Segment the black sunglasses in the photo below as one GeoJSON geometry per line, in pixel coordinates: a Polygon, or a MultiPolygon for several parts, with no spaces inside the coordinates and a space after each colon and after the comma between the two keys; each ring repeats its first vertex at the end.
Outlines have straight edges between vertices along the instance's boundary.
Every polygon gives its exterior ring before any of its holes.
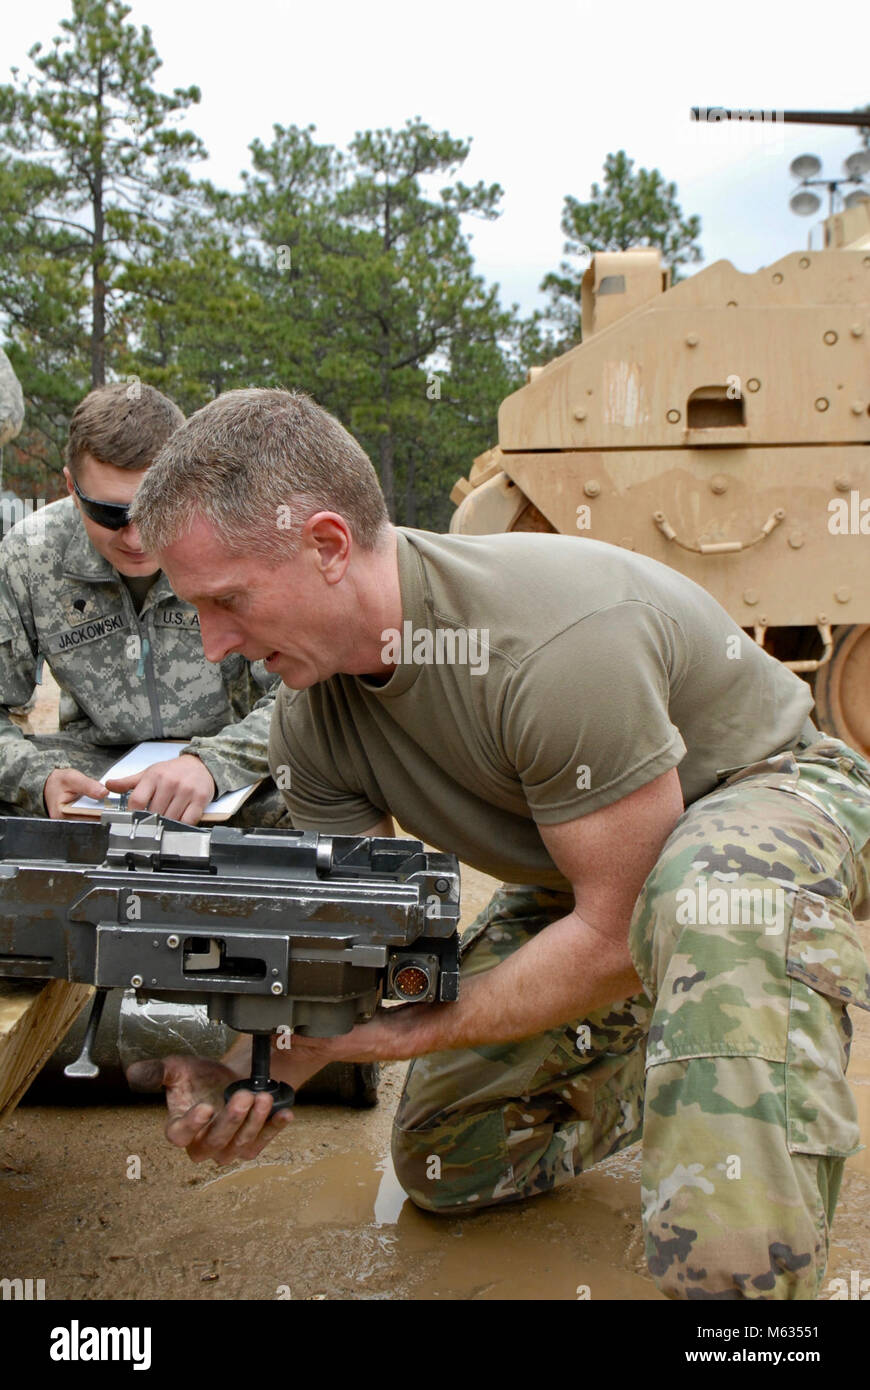
{"type": "Polygon", "coordinates": [[[79,487],[77,482],[73,478],[73,486],[76,494],[82,504],[82,508],[89,518],[102,527],[115,531],[121,530],[130,524],[129,520],[130,504],[118,504],[101,501],[86,496],[79,487]]]}

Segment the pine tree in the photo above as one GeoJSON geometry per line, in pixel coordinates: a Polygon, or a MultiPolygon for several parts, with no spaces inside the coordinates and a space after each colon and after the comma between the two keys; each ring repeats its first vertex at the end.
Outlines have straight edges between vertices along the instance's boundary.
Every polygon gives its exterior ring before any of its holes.
{"type": "MultiPolygon", "coordinates": [[[[594,182],[587,203],[569,195],[564,200],[561,228],[566,238],[563,254],[585,257],[600,251],[623,251],[640,246],[659,247],[664,264],[671,269],[673,281],[679,278],[679,267],[699,261],[703,256],[697,241],[702,226],[697,215],[684,219],[677,201],[677,184],[666,182],[659,170],[634,169],[634,162],[621,150],[605,157],[603,188],[594,182]]],[[[559,349],[564,350],[579,340],[582,269],[562,261],[559,272],[546,275],[539,288],[550,293],[549,317],[561,326],[564,335],[559,349]]]]}
{"type": "Polygon", "coordinates": [[[103,384],[122,344],[117,279],[134,249],[158,237],[158,229],[171,215],[172,204],[192,188],[186,164],[206,154],[197,136],[172,124],[201,95],[195,86],[163,94],[150,85],[160,62],[147,26],[140,30],[124,22],[131,9],[117,0],[72,0],[72,16],[60,22],[61,33],[47,50],[38,42],[28,52],[36,72],[25,78],[13,67],[13,83],[0,86],[0,145],[8,151],[0,159],[0,192],[5,210],[0,237],[0,301],[8,322],[9,354],[26,392],[32,450],[59,454],[70,408],[89,386],[103,384]],[[34,427],[44,441],[33,440],[34,427]]]}

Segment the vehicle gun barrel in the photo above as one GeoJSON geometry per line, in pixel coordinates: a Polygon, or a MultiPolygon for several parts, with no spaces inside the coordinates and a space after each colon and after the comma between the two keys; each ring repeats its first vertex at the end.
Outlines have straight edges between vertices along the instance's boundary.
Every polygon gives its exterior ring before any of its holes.
{"type": "Polygon", "coordinates": [[[771,119],[788,123],[847,126],[855,128],[870,128],[870,111],[814,111],[780,110],[772,108],[757,108],[716,106],[690,107],[690,119],[697,121],[702,120],[714,124],[721,120],[749,120],[754,116],[767,115],[771,119]]]}

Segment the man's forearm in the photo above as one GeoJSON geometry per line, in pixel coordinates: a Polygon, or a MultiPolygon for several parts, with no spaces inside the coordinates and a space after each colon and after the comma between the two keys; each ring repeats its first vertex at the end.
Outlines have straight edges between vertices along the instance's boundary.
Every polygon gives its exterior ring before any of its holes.
{"type": "Polygon", "coordinates": [[[16,805],[21,813],[33,816],[46,816],[43,793],[46,780],[59,764],[69,766],[68,760],[54,752],[46,752],[26,738],[19,727],[9,718],[9,706],[0,706],[0,799],[16,805]]]}
{"type": "Polygon", "coordinates": [[[455,1004],[409,1005],[379,1011],[373,1019],[344,1035],[328,1039],[294,1038],[290,1052],[273,1052],[273,1075],[282,1079],[281,1063],[294,1053],[293,1066],[301,1065],[301,1053],[321,1058],[321,1066],[331,1059],[362,1062],[410,1059],[431,1052],[515,1041],[579,1019],[593,1011],[642,991],[643,986],[631,963],[627,945],[597,932],[573,913],[553,923],[493,969],[462,981],[459,1001],[455,1004]]]}
{"type": "Polygon", "coordinates": [[[195,735],[181,751],[198,756],[210,773],[215,784],[215,797],[270,775],[267,755],[269,734],[274,696],[269,695],[262,698],[246,717],[209,735],[195,735]]]}

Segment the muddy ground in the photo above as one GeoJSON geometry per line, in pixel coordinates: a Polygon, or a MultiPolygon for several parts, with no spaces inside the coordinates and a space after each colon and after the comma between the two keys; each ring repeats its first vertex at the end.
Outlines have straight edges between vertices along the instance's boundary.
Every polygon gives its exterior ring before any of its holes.
{"type": "MultiPolygon", "coordinates": [[[[661,1297],[645,1269],[640,1213],[640,1146],[634,1146],[555,1192],[506,1209],[456,1219],[433,1217],[414,1208],[399,1188],[389,1162],[390,1127],[405,1067],[397,1064],[383,1069],[378,1107],[364,1111],[322,1106],[297,1107],[295,1123],[255,1161],[226,1169],[195,1165],[163,1139],[163,1107],[145,1098],[118,1106],[21,1106],[0,1131],[0,1277],[44,1279],[49,1299],[244,1299],[575,1300],[584,1285],[593,1299],[647,1300],[661,1297]]],[[[827,1279],[870,1276],[870,1148],[848,1160],[833,1233],[827,1279]]],[[[857,1009],[850,1079],[861,1115],[863,1141],[870,1146],[870,1015],[857,1009]]],[[[463,865],[464,926],[486,902],[495,882],[463,865]]],[[[29,725],[51,728],[50,690],[29,725]]],[[[870,924],[863,923],[864,946],[870,947],[870,924]]]]}

